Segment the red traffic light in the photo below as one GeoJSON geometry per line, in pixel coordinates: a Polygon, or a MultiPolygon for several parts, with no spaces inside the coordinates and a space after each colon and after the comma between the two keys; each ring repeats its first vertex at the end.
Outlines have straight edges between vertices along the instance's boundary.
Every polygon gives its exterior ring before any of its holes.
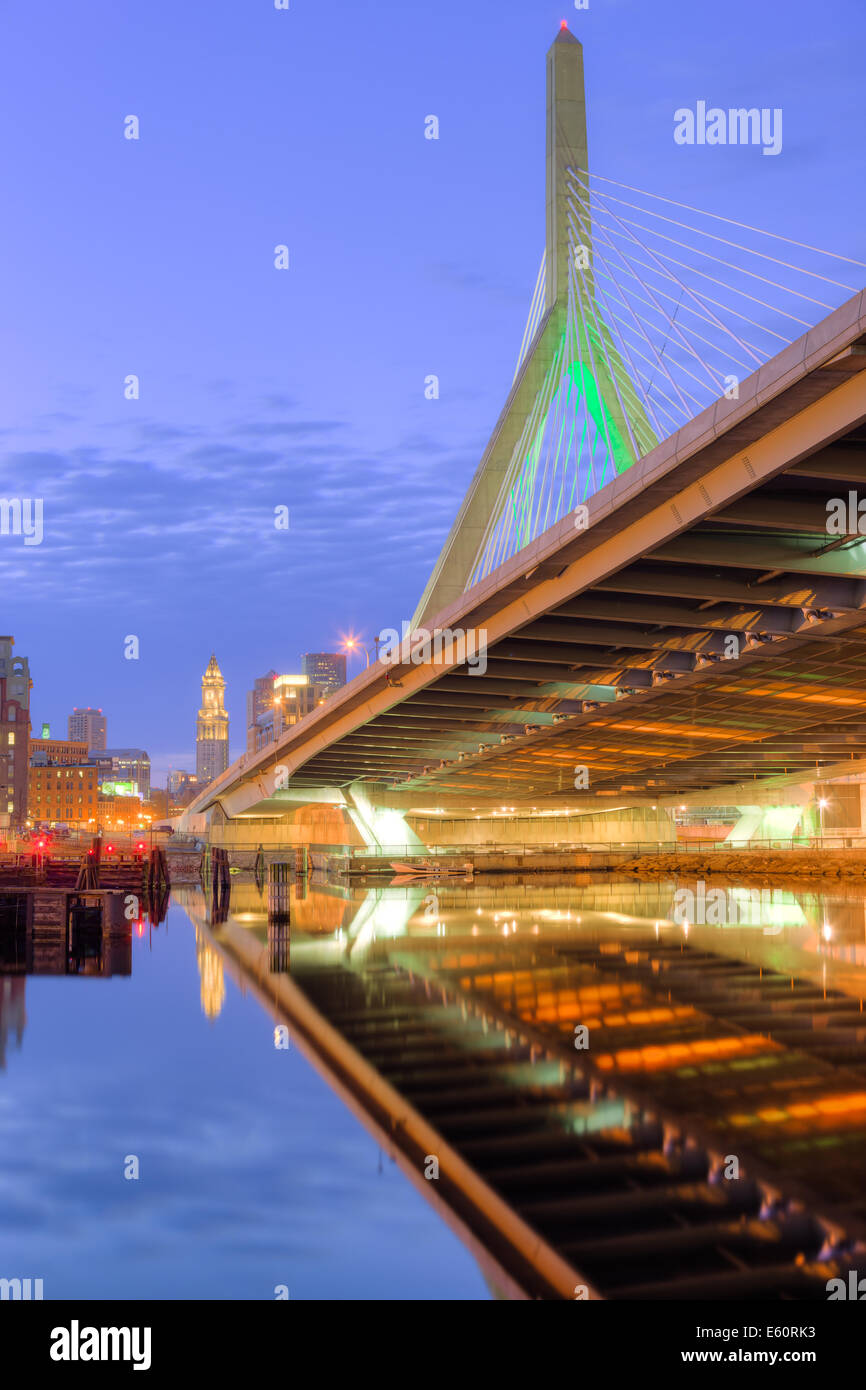
{"type": "Polygon", "coordinates": [[[108,845],[106,848],[106,852],[109,853],[113,852],[114,848],[113,845],[108,845]]]}

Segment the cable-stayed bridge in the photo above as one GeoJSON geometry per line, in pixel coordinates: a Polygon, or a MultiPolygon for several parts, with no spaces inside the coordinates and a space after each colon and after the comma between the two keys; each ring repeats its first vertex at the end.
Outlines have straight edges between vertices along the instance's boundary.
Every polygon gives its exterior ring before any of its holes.
{"type": "MultiPolygon", "coordinates": [[[[807,315],[836,307],[832,297],[854,291],[827,256],[810,248],[748,228],[742,228],[754,245],[721,234],[739,225],[605,179],[598,188],[586,173],[571,176],[567,313],[553,357],[505,473],[502,492],[489,521],[469,582],[474,584],[551,524],[580,505],[724,394],[736,400],[740,382],[812,324],[807,315]],[[818,271],[782,258],[786,250],[823,267],[818,271]]],[[[539,335],[547,256],[545,251],[514,379],[539,335]]]]}
{"type": "Polygon", "coordinates": [[[548,53],[546,246],[510,392],[404,640],[275,743],[236,762],[194,802],[184,820],[282,815],[297,802],[329,802],[375,783],[380,804],[568,804],[582,809],[701,796],[738,804],[745,788],[822,783],[857,769],[866,726],[866,559],[857,492],[866,482],[866,306],[859,263],[620,183],[589,169],[581,44],[563,27],[548,53]]]}

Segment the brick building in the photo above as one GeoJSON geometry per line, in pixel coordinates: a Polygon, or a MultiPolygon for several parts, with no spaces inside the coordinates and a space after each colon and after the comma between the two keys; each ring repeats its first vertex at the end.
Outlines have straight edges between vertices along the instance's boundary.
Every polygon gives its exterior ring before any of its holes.
{"type": "Polygon", "coordinates": [[[10,636],[0,636],[0,827],[24,826],[27,814],[28,776],[28,749],[30,726],[30,691],[32,686],[27,658],[13,655],[14,639],[10,636]]]}

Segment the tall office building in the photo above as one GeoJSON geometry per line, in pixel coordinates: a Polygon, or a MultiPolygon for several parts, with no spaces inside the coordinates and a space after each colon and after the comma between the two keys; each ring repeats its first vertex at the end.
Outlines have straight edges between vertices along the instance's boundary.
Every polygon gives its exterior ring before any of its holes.
{"type": "Polygon", "coordinates": [[[280,738],[287,728],[295,724],[325,701],[330,692],[325,686],[313,681],[306,674],[279,674],[273,678],[271,698],[265,705],[255,724],[248,728],[247,741],[248,751],[255,751],[280,738]]]}
{"type": "Polygon", "coordinates": [[[101,709],[85,708],[75,708],[68,718],[68,737],[70,741],[84,742],[89,749],[105,750],[107,738],[107,721],[101,709]]]}
{"type": "Polygon", "coordinates": [[[346,684],[347,657],[342,653],[326,653],[321,652],[303,654],[303,673],[313,682],[325,688],[329,694],[346,684]]]}
{"type": "Polygon", "coordinates": [[[0,827],[23,825],[27,816],[31,682],[27,658],[13,656],[14,639],[10,636],[0,636],[0,827]]]}
{"type": "Polygon", "coordinates": [[[253,689],[247,693],[247,728],[254,726],[260,715],[272,706],[274,698],[274,681],[277,675],[276,671],[272,669],[265,675],[254,680],[253,689]]]}
{"type": "Polygon", "coordinates": [[[200,784],[205,785],[217,778],[229,765],[229,720],[224,705],[225,682],[213,653],[202,680],[202,704],[197,717],[196,734],[196,773],[200,784]]]}
{"type": "Polygon", "coordinates": [[[260,718],[273,710],[275,697],[274,683],[278,673],[273,669],[263,676],[255,679],[253,687],[247,694],[247,752],[256,749],[256,732],[260,718]]]}
{"type": "Polygon", "coordinates": [[[170,772],[167,782],[167,814],[171,815],[188,805],[198,793],[199,785],[196,774],[184,770],[176,769],[170,772]]]}

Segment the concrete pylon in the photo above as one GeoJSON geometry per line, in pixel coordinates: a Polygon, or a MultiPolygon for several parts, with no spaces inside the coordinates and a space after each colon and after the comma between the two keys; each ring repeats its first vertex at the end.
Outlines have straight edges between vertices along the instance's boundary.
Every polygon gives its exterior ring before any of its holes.
{"type": "Polygon", "coordinates": [[[582,45],[563,24],[547,55],[546,218],[546,308],[551,309],[560,298],[567,303],[569,258],[569,228],[568,221],[569,169],[579,171],[588,169],[587,131],[583,55],[582,45]]]}
{"type": "Polygon", "coordinates": [[[569,315],[569,281],[576,310],[576,359],[570,369],[603,438],[608,438],[616,472],[621,472],[657,441],[633,385],[596,306],[588,202],[577,195],[567,173],[588,168],[586,110],[582,46],[564,23],[547,54],[546,272],[544,313],[414,616],[413,627],[421,626],[465,592],[489,529],[498,520],[507,501],[505,483],[511,459],[566,332],[569,315]],[[569,268],[573,258],[575,207],[585,220],[579,227],[588,260],[581,273],[569,268]],[[636,427],[647,447],[638,450],[631,439],[636,427]],[[626,423],[626,410],[633,430],[626,423]]]}

